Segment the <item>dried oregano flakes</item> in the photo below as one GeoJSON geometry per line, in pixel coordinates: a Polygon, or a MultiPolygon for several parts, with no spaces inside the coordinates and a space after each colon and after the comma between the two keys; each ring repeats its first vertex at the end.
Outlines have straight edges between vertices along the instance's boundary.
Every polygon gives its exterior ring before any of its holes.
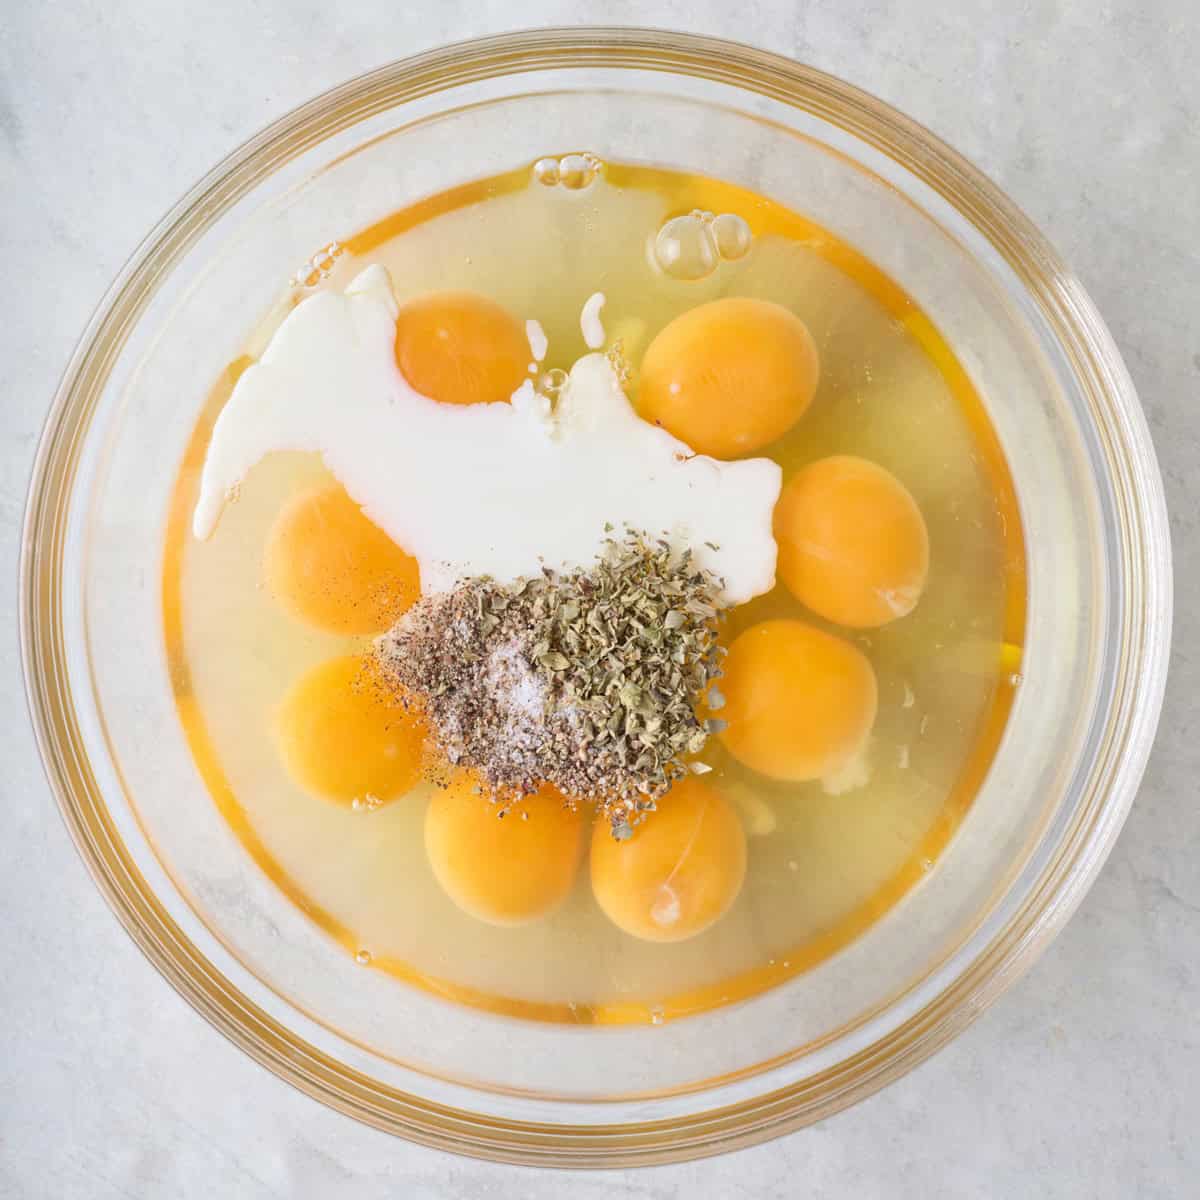
{"type": "Polygon", "coordinates": [[[593,566],[568,572],[549,571],[505,585],[483,577],[466,580],[450,592],[424,597],[379,644],[381,660],[400,684],[422,697],[440,746],[451,762],[474,768],[499,799],[507,801],[549,781],[570,797],[594,800],[607,812],[619,837],[688,770],[705,770],[694,758],[721,722],[697,718],[697,709],[719,671],[724,652],[717,639],[722,581],[695,563],[689,550],[676,551],[667,540],[628,530],[621,538],[609,537],[593,566]]]}

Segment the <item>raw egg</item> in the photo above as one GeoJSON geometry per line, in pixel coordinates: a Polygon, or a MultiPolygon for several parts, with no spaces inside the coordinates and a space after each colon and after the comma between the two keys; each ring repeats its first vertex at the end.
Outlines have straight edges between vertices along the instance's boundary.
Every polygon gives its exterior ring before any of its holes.
{"type": "Polygon", "coordinates": [[[486,297],[468,292],[442,292],[419,297],[402,307],[397,318],[394,347],[396,361],[407,382],[422,395],[439,402],[463,405],[507,401],[527,377],[532,355],[525,328],[501,306],[486,297]]]}
{"type": "Polygon", "coordinates": [[[339,483],[317,487],[296,497],[282,512],[269,533],[264,558],[264,575],[269,590],[293,614],[315,626],[334,633],[356,635],[383,632],[416,600],[420,591],[419,565],[367,517],[339,483]]]}
{"type": "Polygon", "coordinates": [[[811,403],[818,382],[818,355],[806,325],[789,310],[768,301],[749,298],[726,298],[695,307],[676,318],[657,335],[644,355],[637,404],[640,415],[666,429],[699,453],[719,458],[732,458],[748,454],[778,439],[796,423],[811,403]]]}
{"type": "Polygon", "coordinates": [[[388,683],[370,657],[346,656],[322,663],[302,677],[287,696],[279,712],[278,731],[281,754],[286,769],[300,787],[323,798],[347,805],[357,800],[368,804],[395,799],[412,788],[420,776],[426,727],[415,709],[406,708],[395,687],[388,683]]]}
{"type": "Polygon", "coordinates": [[[798,782],[826,777],[844,767],[862,747],[873,725],[877,706],[877,683],[868,658],[848,642],[802,621],[780,619],[761,622],[739,635],[729,648],[720,687],[726,701],[719,715],[727,724],[719,735],[727,748],[744,765],[774,779],[798,782]]]}
{"type": "Polygon", "coordinates": [[[693,937],[714,924],[732,905],[742,886],[746,865],[746,838],[735,811],[716,789],[690,777],[677,783],[624,841],[614,838],[607,821],[598,821],[593,831],[590,860],[592,888],[598,905],[616,925],[631,936],[654,942],[674,942],[693,937]]]}
{"type": "Polygon", "coordinates": [[[462,910],[483,922],[504,926],[520,925],[540,918],[558,906],[570,892],[578,870],[585,815],[577,808],[567,808],[562,795],[549,784],[518,802],[501,817],[499,807],[479,791],[475,776],[462,771],[432,797],[425,818],[425,845],[431,868],[441,887],[462,910]]]}
{"type": "Polygon", "coordinates": [[[804,468],[785,486],[775,511],[774,528],[779,550],[778,571],[788,588],[804,605],[831,621],[855,628],[877,627],[908,614],[918,604],[929,569],[929,537],[922,513],[906,487],[883,467],[858,457],[840,455],[822,459],[804,468]]]}

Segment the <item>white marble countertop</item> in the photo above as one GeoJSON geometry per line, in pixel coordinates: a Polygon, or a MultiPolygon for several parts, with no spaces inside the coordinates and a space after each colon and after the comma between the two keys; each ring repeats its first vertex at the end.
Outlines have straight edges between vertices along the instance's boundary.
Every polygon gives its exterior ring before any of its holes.
{"type": "Polygon", "coordinates": [[[1200,255],[1200,23],[1193,0],[1039,0],[1030,3],[846,0],[833,4],[711,0],[524,0],[502,4],[216,0],[186,7],[145,0],[5,5],[0,9],[0,208],[7,287],[0,330],[0,547],[10,583],[0,593],[4,834],[0,839],[0,1196],[103,1199],[121,1197],[536,1197],[851,1196],[1123,1197],[1193,1195],[1200,1169],[1200,817],[1200,613],[1191,601],[1200,580],[1200,255]],[[928,125],[990,173],[1043,228],[1085,281],[1121,346],[1148,413],[1171,503],[1179,591],[1172,673],[1160,734],[1141,795],[1115,851],[1078,915],[1030,974],[950,1047],[893,1087],[821,1126],[727,1158],[671,1168],[572,1176],[485,1165],[410,1146],[328,1111],[260,1069],[194,1014],[145,961],[115,921],[78,860],[43,781],[20,695],[13,579],[26,481],[39,428],[70,348],[107,284],[150,224],[212,163],[265,123],[346,76],[437,43],[508,28],[589,20],[671,26],[730,36],[805,60],[871,90],[928,125]]]}

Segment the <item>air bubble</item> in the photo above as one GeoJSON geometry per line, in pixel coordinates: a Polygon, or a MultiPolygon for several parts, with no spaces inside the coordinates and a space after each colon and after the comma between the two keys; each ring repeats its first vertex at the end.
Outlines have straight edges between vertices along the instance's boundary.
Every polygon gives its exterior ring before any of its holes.
{"type": "Polygon", "coordinates": [[[1023,683],[1023,675],[1019,673],[1012,673],[1009,677],[1009,682],[1012,687],[1017,688],[1023,683]]]}
{"type": "Polygon", "coordinates": [[[920,863],[921,869],[925,872],[931,872],[934,866],[934,861],[929,858],[923,858],[920,863]]]}
{"type": "Polygon", "coordinates": [[[536,389],[539,393],[551,397],[556,397],[566,385],[568,380],[567,372],[558,368],[554,368],[545,372],[538,381],[536,389]]]}
{"type": "Polygon", "coordinates": [[[726,260],[736,260],[745,256],[750,249],[753,239],[752,231],[746,221],[736,214],[726,213],[714,218],[711,223],[711,230],[719,256],[726,260]]]}
{"type": "Polygon", "coordinates": [[[355,956],[356,963],[362,966],[370,965],[372,961],[372,955],[367,949],[360,949],[355,956]]]}
{"type": "Polygon", "coordinates": [[[603,165],[600,159],[589,153],[578,153],[565,155],[560,159],[546,157],[538,160],[533,167],[533,177],[539,183],[549,187],[560,185],[570,190],[581,190],[587,187],[598,177],[603,165]]]}
{"type": "Polygon", "coordinates": [[[557,159],[547,157],[539,160],[533,165],[533,174],[536,181],[546,186],[554,186],[558,184],[560,176],[559,169],[559,163],[557,159]]]}
{"type": "Polygon", "coordinates": [[[650,1009],[650,1017],[652,1025],[663,1025],[665,1018],[665,1013],[660,1007],[655,1007],[650,1009]]]}
{"type": "Polygon", "coordinates": [[[663,273],[674,279],[696,281],[711,275],[718,265],[719,258],[716,243],[703,213],[698,211],[666,221],[660,229],[654,241],[654,257],[663,273]]]}
{"type": "Polygon", "coordinates": [[[590,185],[595,179],[599,171],[600,163],[592,154],[572,154],[563,157],[559,163],[559,175],[561,185],[571,190],[580,190],[590,185]]]}

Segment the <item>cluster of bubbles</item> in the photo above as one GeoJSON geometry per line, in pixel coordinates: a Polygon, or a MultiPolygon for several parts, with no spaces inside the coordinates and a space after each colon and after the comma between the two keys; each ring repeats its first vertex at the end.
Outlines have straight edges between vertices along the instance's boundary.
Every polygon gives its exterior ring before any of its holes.
{"type": "MultiPolygon", "coordinates": [[[[536,392],[547,399],[552,405],[556,404],[569,379],[568,371],[558,368],[551,368],[541,373],[535,381],[534,386],[536,392]]],[[[618,339],[604,351],[622,386],[626,385],[632,380],[632,369],[625,354],[622,342],[618,339]]]]}
{"type": "Polygon", "coordinates": [[[721,261],[732,261],[744,257],[750,249],[753,239],[752,231],[744,219],[733,213],[715,214],[697,209],[686,215],[672,218],[664,223],[655,237],[653,245],[654,260],[663,273],[673,279],[693,281],[705,278],[713,273],[721,261]]]}
{"type": "Polygon", "coordinates": [[[580,190],[590,185],[599,175],[603,165],[600,159],[590,153],[571,153],[560,158],[546,157],[538,160],[533,167],[533,177],[539,183],[548,187],[561,186],[569,190],[580,190]]]}
{"type": "Polygon", "coordinates": [[[314,288],[331,273],[336,259],[345,249],[336,241],[332,241],[319,250],[297,270],[291,281],[292,285],[299,288],[314,288]]]}
{"type": "Polygon", "coordinates": [[[616,375],[621,386],[626,387],[631,383],[633,376],[633,369],[626,354],[624,343],[621,338],[617,338],[606,352],[606,356],[616,375]]]}

